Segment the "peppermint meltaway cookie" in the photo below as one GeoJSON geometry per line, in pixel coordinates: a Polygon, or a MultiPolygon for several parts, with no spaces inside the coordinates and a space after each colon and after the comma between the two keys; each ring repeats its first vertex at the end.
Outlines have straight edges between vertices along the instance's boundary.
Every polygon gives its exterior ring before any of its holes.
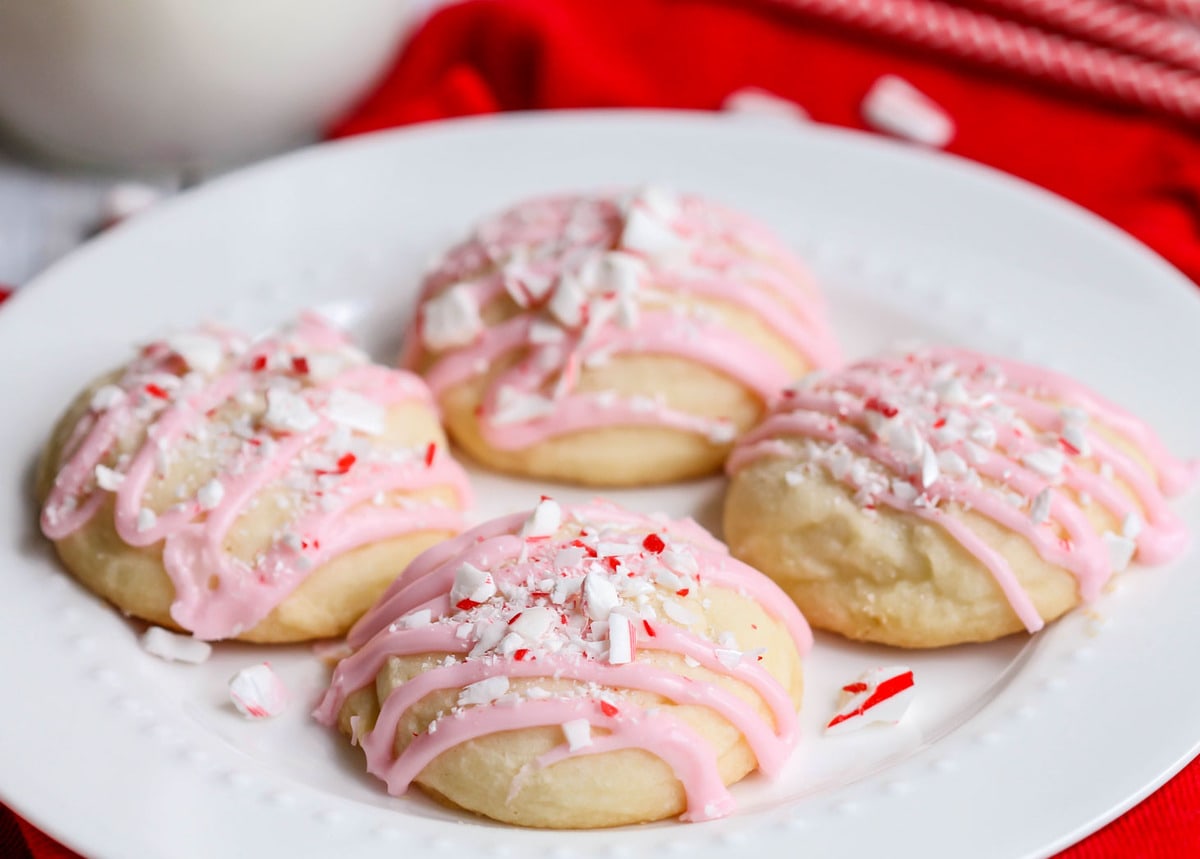
{"type": "Polygon", "coordinates": [[[733,554],[772,576],[795,599],[813,625],[855,638],[915,648],[987,640],[1025,629],[1032,632],[1080,603],[1094,599],[1114,572],[1122,571],[1133,557],[1149,565],[1169,561],[1186,549],[1185,528],[1163,499],[1193,484],[1198,465],[1173,459],[1149,427],[1072,380],[1046,370],[962,350],[940,348],[858,363],[831,374],[815,374],[787,389],[764,423],[743,438],[727,464],[732,480],[725,505],[725,533],[733,554]]]}
{"type": "Polygon", "coordinates": [[[374,365],[340,333],[314,316],[305,316],[291,331],[253,341],[225,328],[207,327],[148,344],[127,366],[98,380],[77,398],[57,425],[43,456],[40,472],[41,526],[69,570],[83,583],[130,615],[193,633],[197,638],[279,642],[342,635],[394,578],[395,572],[425,548],[460,531],[469,492],[465,474],[449,455],[428,389],[412,374],[374,365]]]}
{"type": "Polygon", "coordinates": [[[316,717],[336,725],[366,752],[367,768],[398,796],[414,783],[443,802],[506,822],[535,827],[574,828],[611,826],[682,815],[684,820],[703,820],[727,814],[733,802],[726,787],[756,768],[769,776],[779,772],[795,742],[801,687],[801,656],[812,643],[808,627],[794,605],[769,579],[730,557],[724,547],[693,522],[638,515],[602,502],[567,508],[545,498],[533,511],[491,521],[419,556],[348,636],[355,652],[338,665],[316,717]]]}
{"type": "Polygon", "coordinates": [[[652,191],[552,197],[525,202],[481,224],[468,240],[449,251],[428,276],[401,363],[425,376],[440,404],[450,435],[475,458],[499,470],[597,485],[640,485],[686,478],[719,470],[736,435],[758,421],[770,396],[790,380],[837,357],[821,297],[806,270],[778,240],[754,220],[699,198],[652,191]]]}

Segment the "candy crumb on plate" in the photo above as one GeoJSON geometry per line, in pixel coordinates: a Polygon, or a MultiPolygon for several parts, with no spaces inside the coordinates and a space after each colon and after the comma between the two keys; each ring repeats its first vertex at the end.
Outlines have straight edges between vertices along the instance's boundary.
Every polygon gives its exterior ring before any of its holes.
{"type": "Polygon", "coordinates": [[[140,637],[141,646],[147,652],[167,661],[176,661],[194,664],[199,664],[208,660],[212,652],[212,645],[191,636],[174,633],[160,627],[150,626],[140,637]]]}
{"type": "Polygon", "coordinates": [[[835,715],[826,725],[825,734],[832,735],[853,732],[871,724],[881,723],[896,724],[902,719],[911,703],[914,692],[913,670],[903,666],[875,667],[865,672],[854,682],[842,687],[840,705],[835,715]]]}
{"type": "Polygon", "coordinates": [[[286,708],[289,696],[287,687],[266,661],[239,671],[229,682],[229,688],[231,700],[240,713],[248,719],[262,719],[276,716],[286,708]]]}

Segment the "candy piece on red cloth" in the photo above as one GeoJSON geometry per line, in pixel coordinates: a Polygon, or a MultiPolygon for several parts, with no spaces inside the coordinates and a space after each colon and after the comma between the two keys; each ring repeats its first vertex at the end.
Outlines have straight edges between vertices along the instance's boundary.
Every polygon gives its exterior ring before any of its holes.
{"type": "Polygon", "coordinates": [[[837,712],[825,727],[825,734],[832,735],[851,732],[876,723],[896,724],[902,719],[911,703],[914,692],[913,672],[905,666],[876,667],[863,673],[857,681],[842,687],[842,698],[837,712]]]}
{"type": "Polygon", "coordinates": [[[262,719],[276,716],[286,708],[289,696],[288,689],[266,661],[257,665],[239,671],[229,682],[230,697],[238,711],[249,719],[262,719]]]}
{"type": "Polygon", "coordinates": [[[732,92],[725,98],[721,105],[722,110],[741,115],[806,122],[812,119],[801,105],[766,90],[756,87],[743,87],[732,92]]]}
{"type": "Polygon", "coordinates": [[[952,140],[955,132],[954,123],[947,113],[930,98],[903,79],[893,75],[884,75],[878,79],[868,92],[862,103],[863,117],[872,128],[930,147],[942,148],[952,140]]]}

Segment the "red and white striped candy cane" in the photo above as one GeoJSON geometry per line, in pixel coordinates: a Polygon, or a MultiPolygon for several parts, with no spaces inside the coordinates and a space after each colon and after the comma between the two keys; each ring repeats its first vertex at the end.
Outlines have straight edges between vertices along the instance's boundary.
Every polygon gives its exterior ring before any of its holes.
{"type": "Polygon", "coordinates": [[[776,0],[781,4],[813,16],[882,34],[941,53],[1058,82],[1125,103],[1141,105],[1193,121],[1200,121],[1200,75],[1065,37],[930,0],[776,0]]]}
{"type": "Polygon", "coordinates": [[[1136,5],[1165,15],[1200,23],[1200,0],[1130,0],[1136,5]]]}
{"type": "Polygon", "coordinates": [[[1200,31],[1176,19],[1111,0],[985,0],[989,5],[1024,15],[1038,23],[1070,34],[1106,44],[1132,54],[1177,65],[1195,71],[1200,71],[1200,31]]]}

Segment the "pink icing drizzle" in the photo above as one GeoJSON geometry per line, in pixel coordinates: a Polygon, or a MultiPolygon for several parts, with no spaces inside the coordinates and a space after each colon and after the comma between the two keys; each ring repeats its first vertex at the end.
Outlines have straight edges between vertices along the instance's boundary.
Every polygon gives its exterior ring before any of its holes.
{"type": "Polygon", "coordinates": [[[617,425],[665,426],[710,437],[716,444],[731,441],[735,430],[727,419],[714,421],[673,409],[655,398],[621,398],[610,392],[576,392],[580,368],[619,354],[672,355],[703,364],[743,384],[766,402],[792,375],[776,357],[711,314],[689,313],[678,301],[689,298],[709,300],[751,313],[818,367],[837,362],[839,352],[825,320],[824,305],[807,272],[769,232],[748,217],[691,196],[672,197],[654,188],[640,195],[562,196],[530,201],[483,223],[471,239],[450,251],[423,285],[421,310],[407,335],[402,365],[416,367],[424,349],[438,356],[425,377],[436,395],[481,374],[501,358],[521,350],[517,362],[489,382],[482,405],[479,428],[486,441],[498,449],[520,449],[571,431],[617,425]],[[427,303],[456,287],[473,314],[508,292],[520,305],[517,315],[491,325],[462,321],[462,340],[449,347],[430,340],[427,303]],[[552,310],[558,294],[581,282],[596,266],[616,257],[637,270],[636,285],[598,277],[578,298],[586,304],[578,322],[552,310]],[[652,240],[629,235],[631,217],[662,231],[652,240]],[[550,331],[550,342],[535,338],[550,331]]]}
{"type": "Polygon", "coordinates": [[[855,498],[867,509],[881,503],[940,525],[990,570],[1017,615],[1031,632],[1041,628],[1044,622],[1005,559],[972,530],[942,508],[947,501],[972,509],[1026,538],[1042,558],[1075,574],[1083,600],[1093,600],[1120,564],[1123,546],[1144,563],[1163,563],[1180,555],[1189,544],[1185,527],[1162,496],[1180,493],[1200,479],[1200,462],[1183,462],[1170,455],[1150,427],[1062,374],[961,349],[937,348],[892,358],[863,361],[833,374],[805,379],[785,391],[766,420],[741,440],[726,465],[731,475],[763,456],[794,456],[796,451],[779,440],[797,436],[815,442],[803,454],[858,490],[855,498]],[[1079,495],[1089,496],[1128,528],[1125,534],[1099,533],[1085,516],[1079,495]],[[1137,446],[1154,471],[1152,475],[1095,429],[1097,425],[1137,446]],[[1135,496],[1131,500],[1113,480],[1120,479],[1135,496]]]}
{"type": "Polygon", "coordinates": [[[520,537],[525,513],[488,522],[419,556],[351,632],[348,641],[357,651],[339,664],[315,717],[332,725],[350,693],[371,683],[390,657],[435,653],[464,655],[429,668],[397,688],[384,702],[373,730],[361,738],[369,771],[385,781],[391,794],[401,794],[435,756],[469,739],[506,730],[558,724],[581,718],[610,731],[582,749],[558,747],[534,764],[541,767],[569,757],[620,748],[645,748],[670,764],[688,794],[687,820],[705,819],[727,813],[732,801],[717,772],[714,751],[686,725],[659,709],[643,710],[615,690],[634,689],[652,692],[674,702],[710,707],[743,733],[765,775],[777,774],[796,740],[797,715],[789,694],[750,656],[731,659],[720,644],[647,610],[647,604],[626,593],[614,611],[632,619],[638,651],[670,652],[742,682],[758,694],[771,711],[773,724],[766,722],[744,700],[717,685],[693,680],[641,661],[609,665],[606,640],[588,614],[586,590],[563,598],[536,589],[546,584],[604,573],[619,587],[646,588],[661,599],[702,586],[733,589],[759,602],[788,629],[799,651],[808,651],[812,634],[792,602],[767,578],[729,557],[723,546],[692,522],[648,518],[599,502],[568,509],[553,537],[520,537]],[[515,695],[512,700],[457,707],[395,755],[397,729],[406,711],[432,691],[463,688],[494,677],[577,680],[576,693],[533,700],[515,695]],[[533,607],[551,607],[565,621],[516,651],[500,642],[480,642],[493,624],[506,633],[513,619],[533,607]],[[461,570],[468,567],[489,572],[497,590],[485,603],[450,605],[461,570]],[[665,542],[660,553],[644,547],[644,541],[653,533],[665,542]],[[429,621],[409,627],[403,619],[428,609],[429,621]],[[582,557],[576,564],[559,564],[563,549],[582,557]]]}
{"type": "Polygon", "coordinates": [[[42,510],[42,530],[49,539],[61,540],[85,525],[98,511],[108,493],[97,484],[95,474],[121,436],[144,429],[145,440],[137,451],[112,466],[122,478],[115,490],[114,525],[120,538],[132,547],[163,543],[163,563],[176,591],[170,614],[178,624],[204,640],[234,636],[258,623],[320,565],[360,546],[420,530],[457,531],[463,526],[460,511],[424,503],[406,508],[369,503],[383,494],[449,485],[463,506],[470,499],[466,475],[452,459],[433,450],[371,450],[360,437],[339,429],[331,398],[349,393],[381,408],[411,401],[432,405],[424,383],[410,374],[367,364],[342,334],[312,315],[305,315],[291,335],[262,340],[248,347],[235,333],[211,328],[199,333],[220,347],[220,369],[207,373],[186,366],[186,360],[164,341],[150,345],[126,370],[115,386],[121,393],[105,408],[93,408],[75,429],[68,455],[42,510]],[[205,506],[199,493],[147,518],[143,496],[177,445],[216,435],[220,496],[205,506]],[[231,529],[264,489],[280,482],[312,497],[252,565],[233,557],[223,545],[231,529]],[[292,430],[248,421],[236,427],[214,425],[209,414],[234,398],[258,397],[280,385],[303,398],[309,419],[292,430]],[[319,382],[308,365],[329,367],[329,378],[319,382]]]}

